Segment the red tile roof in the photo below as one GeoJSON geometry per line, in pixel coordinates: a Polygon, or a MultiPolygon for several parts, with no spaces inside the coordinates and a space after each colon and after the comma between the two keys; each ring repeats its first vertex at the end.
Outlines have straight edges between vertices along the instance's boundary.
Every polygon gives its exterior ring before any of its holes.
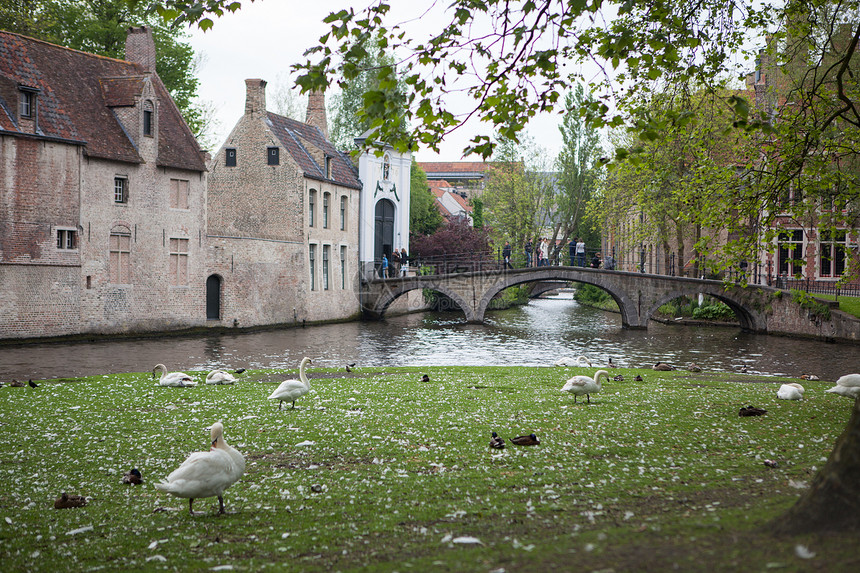
{"type": "Polygon", "coordinates": [[[478,172],[482,173],[487,171],[489,164],[485,162],[419,162],[418,164],[427,174],[436,173],[471,173],[478,172]]]}
{"type": "MultiPolygon", "coordinates": [[[[85,145],[84,151],[87,156],[134,163],[142,162],[133,142],[124,130],[112,107],[133,105],[148,74],[138,64],[77,51],[16,34],[0,31],[0,130],[13,133],[22,133],[17,123],[17,86],[25,86],[38,90],[38,136],[61,139],[85,145]]],[[[157,123],[159,142],[156,165],[205,172],[205,165],[198,144],[158,76],[152,73],[151,80],[160,103],[157,123]]]]}
{"type": "Polygon", "coordinates": [[[357,173],[348,155],[337,150],[323,135],[318,127],[291,119],[271,112],[267,112],[267,119],[273,132],[303,171],[306,177],[321,181],[331,181],[340,185],[357,189],[363,188],[357,173]],[[331,179],[326,178],[325,166],[320,164],[315,160],[311,150],[307,149],[303,141],[307,142],[320,150],[327,156],[332,158],[332,175],[331,179]]]}

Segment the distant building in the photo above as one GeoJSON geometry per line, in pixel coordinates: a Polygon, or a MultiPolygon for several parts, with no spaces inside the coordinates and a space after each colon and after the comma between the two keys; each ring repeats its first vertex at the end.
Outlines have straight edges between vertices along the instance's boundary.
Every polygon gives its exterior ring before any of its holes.
{"type": "Polygon", "coordinates": [[[0,32],[0,282],[0,338],[32,338],[95,333],[107,334],[176,329],[205,324],[205,255],[206,158],[155,71],[155,49],[149,28],[129,29],[125,61],[79,52],[16,34],[0,32]]]}
{"type": "Polygon", "coordinates": [[[428,182],[432,188],[435,182],[444,182],[446,188],[468,199],[481,196],[488,180],[491,163],[485,162],[419,162],[418,164],[426,173],[428,182]]]}
{"type": "Polygon", "coordinates": [[[245,112],[210,163],[208,219],[208,320],[224,326],[256,326],[357,317],[360,309],[357,293],[361,182],[349,157],[335,149],[327,137],[327,124],[322,94],[310,94],[306,124],[266,111],[265,80],[247,79],[245,112]]]}
{"type": "Polygon", "coordinates": [[[468,201],[466,192],[450,186],[448,182],[443,180],[427,181],[431,191],[436,199],[436,206],[446,221],[459,220],[467,221],[471,225],[473,224],[472,207],[468,201]]]}

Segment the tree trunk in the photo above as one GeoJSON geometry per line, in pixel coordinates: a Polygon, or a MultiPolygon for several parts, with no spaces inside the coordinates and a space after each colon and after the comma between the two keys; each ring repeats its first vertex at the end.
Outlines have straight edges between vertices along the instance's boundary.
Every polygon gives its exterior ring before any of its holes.
{"type": "Polygon", "coordinates": [[[813,480],[811,486],[788,512],[772,523],[770,529],[779,534],[807,533],[815,531],[860,530],[860,399],[854,401],[851,417],[844,431],[837,441],[826,463],[813,480]]]}

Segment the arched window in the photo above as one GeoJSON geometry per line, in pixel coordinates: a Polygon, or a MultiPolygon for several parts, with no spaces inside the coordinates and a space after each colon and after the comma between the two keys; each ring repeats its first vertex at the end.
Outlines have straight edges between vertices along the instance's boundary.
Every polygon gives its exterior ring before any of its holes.
{"type": "Polygon", "coordinates": [[[329,213],[330,193],[327,192],[323,194],[323,209],[322,213],[323,223],[323,228],[329,228],[329,213]]]}
{"type": "Polygon", "coordinates": [[[315,222],[315,214],[316,194],[316,190],[310,190],[309,194],[308,203],[308,223],[309,227],[313,227],[315,222]]]}

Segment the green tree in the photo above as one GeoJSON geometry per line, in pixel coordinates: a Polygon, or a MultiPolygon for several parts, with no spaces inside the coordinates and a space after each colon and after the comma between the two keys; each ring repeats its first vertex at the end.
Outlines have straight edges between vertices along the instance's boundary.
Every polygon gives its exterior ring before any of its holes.
{"type": "Polygon", "coordinates": [[[418,164],[412,161],[410,177],[410,235],[431,235],[444,223],[444,219],[436,206],[435,197],[429,189],[426,174],[418,164]]]}
{"type": "Polygon", "coordinates": [[[171,27],[149,11],[146,3],[127,0],[13,0],[0,6],[0,21],[3,29],[28,35],[71,48],[114,58],[124,58],[126,31],[129,26],[147,25],[151,28],[156,49],[156,71],[193,132],[206,141],[206,129],[211,121],[211,109],[196,103],[198,80],[195,75],[195,62],[193,50],[187,42],[187,33],[180,28],[171,27]]]}

